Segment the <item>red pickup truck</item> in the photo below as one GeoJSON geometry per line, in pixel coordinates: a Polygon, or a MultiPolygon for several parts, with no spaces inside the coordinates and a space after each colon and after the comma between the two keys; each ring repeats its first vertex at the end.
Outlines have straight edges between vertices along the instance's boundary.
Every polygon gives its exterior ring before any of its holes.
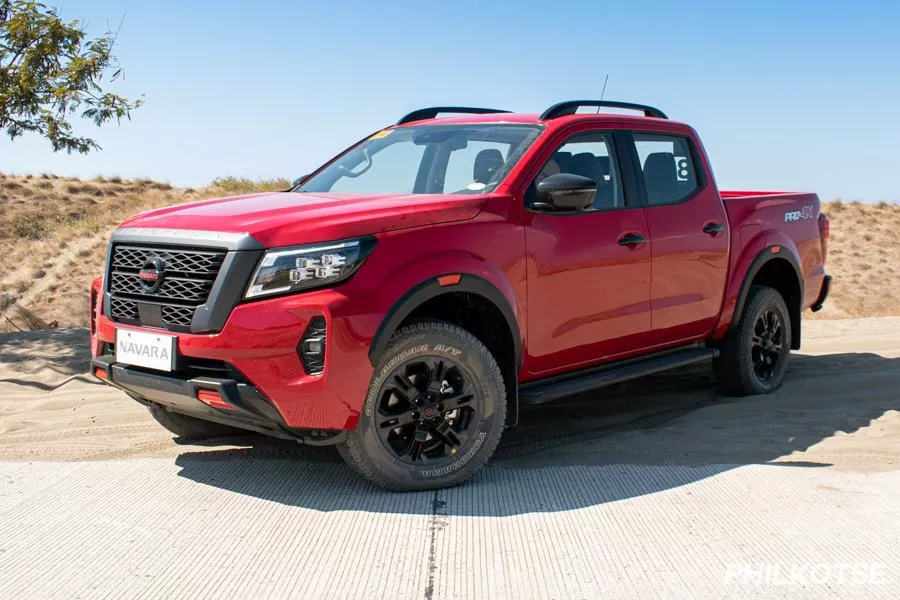
{"type": "Polygon", "coordinates": [[[712,360],[722,393],[741,396],[771,392],[782,383],[790,349],[800,348],[802,310],[821,308],[831,282],[824,269],[830,225],[814,193],[719,192],[697,132],[649,106],[607,101],[567,101],[536,115],[466,107],[437,107],[418,110],[357,143],[286,191],[197,202],[146,212],[123,223],[112,236],[105,273],[92,283],[92,373],[142,402],[165,428],[184,438],[214,437],[244,429],[315,445],[335,444],[346,462],[368,480],[391,490],[416,490],[460,484],[487,462],[506,428],[516,425],[520,405],[542,402],[699,361],[712,360]],[[579,112],[584,108],[636,109],[636,115],[579,112]]]}

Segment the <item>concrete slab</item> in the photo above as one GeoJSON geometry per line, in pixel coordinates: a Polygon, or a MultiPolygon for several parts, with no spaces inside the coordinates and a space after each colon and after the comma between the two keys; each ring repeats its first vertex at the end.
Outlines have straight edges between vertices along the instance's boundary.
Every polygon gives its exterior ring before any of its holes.
{"type": "Polygon", "coordinates": [[[366,486],[329,455],[310,461],[233,457],[217,459],[200,454],[176,460],[148,459],[70,463],[0,463],[0,597],[9,600],[71,598],[550,598],[895,598],[900,576],[897,549],[900,532],[900,472],[853,473],[826,467],[779,465],[588,465],[530,468],[498,462],[469,485],[449,490],[415,494],[391,494],[366,486]]]}

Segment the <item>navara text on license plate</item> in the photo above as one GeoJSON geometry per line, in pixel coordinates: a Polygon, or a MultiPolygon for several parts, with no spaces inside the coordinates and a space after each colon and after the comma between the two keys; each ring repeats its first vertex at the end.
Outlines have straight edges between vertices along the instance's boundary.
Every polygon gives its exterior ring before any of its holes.
{"type": "Polygon", "coordinates": [[[173,336],[123,329],[116,329],[116,361],[131,365],[172,372],[175,362],[176,342],[177,338],[173,336]]]}

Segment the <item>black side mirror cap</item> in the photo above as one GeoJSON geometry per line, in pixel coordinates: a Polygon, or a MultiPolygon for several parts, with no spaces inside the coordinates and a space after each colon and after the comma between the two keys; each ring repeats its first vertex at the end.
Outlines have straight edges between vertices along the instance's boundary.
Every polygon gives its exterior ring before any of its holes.
{"type": "Polygon", "coordinates": [[[569,173],[558,173],[547,177],[537,184],[537,194],[539,202],[556,210],[564,211],[583,210],[591,205],[595,198],[597,190],[597,182],[589,178],[569,173]]]}
{"type": "Polygon", "coordinates": [[[308,174],[296,178],[292,181],[291,188],[295,187],[304,181],[309,175],[308,174]]]}

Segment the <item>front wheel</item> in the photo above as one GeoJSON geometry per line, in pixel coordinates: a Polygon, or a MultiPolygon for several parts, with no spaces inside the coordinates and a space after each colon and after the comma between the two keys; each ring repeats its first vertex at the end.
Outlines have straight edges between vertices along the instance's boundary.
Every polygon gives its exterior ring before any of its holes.
{"type": "Polygon", "coordinates": [[[464,482],[484,465],[497,447],[505,424],[506,410],[506,391],[497,362],[485,346],[469,332],[455,325],[436,321],[426,321],[403,327],[394,335],[374,373],[358,426],[337,449],[348,465],[372,483],[392,491],[408,491],[448,487],[464,482]]]}
{"type": "Polygon", "coordinates": [[[754,285],[750,289],[745,309],[734,330],[729,333],[720,345],[720,355],[714,362],[715,373],[722,393],[734,396],[743,396],[768,393],[782,386],[791,346],[791,324],[788,310],[781,293],[767,286],[754,285]]]}

